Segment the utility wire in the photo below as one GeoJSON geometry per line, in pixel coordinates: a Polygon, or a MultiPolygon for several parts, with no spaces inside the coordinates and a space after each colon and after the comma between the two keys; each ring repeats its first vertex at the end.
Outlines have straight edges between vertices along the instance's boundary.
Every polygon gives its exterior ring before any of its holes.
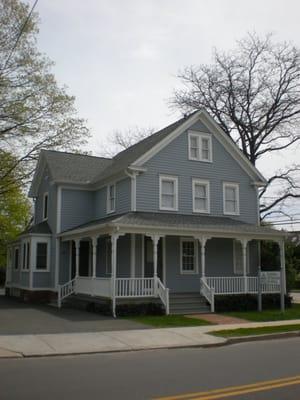
{"type": "Polygon", "coordinates": [[[18,34],[15,42],[6,60],[2,69],[4,70],[6,67],[12,55],[15,50],[27,24],[38,2],[38,0],[35,0],[35,1],[26,19],[21,27],[21,28],[18,34]]]}

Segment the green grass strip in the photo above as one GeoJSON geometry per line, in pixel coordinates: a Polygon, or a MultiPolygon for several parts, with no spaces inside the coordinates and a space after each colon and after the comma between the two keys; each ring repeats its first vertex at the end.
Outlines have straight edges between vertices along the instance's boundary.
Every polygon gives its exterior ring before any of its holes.
{"type": "Polygon", "coordinates": [[[283,320],[287,320],[300,319],[300,304],[293,304],[291,308],[287,308],[283,314],[279,309],[269,310],[264,310],[261,312],[254,311],[236,312],[229,312],[223,314],[225,315],[235,317],[255,322],[276,321],[283,320]]]}
{"type": "Polygon", "coordinates": [[[253,328],[243,328],[228,330],[213,331],[208,333],[215,335],[215,336],[228,337],[237,337],[257,335],[270,334],[282,333],[287,332],[295,332],[300,331],[300,324],[294,324],[290,325],[270,326],[269,326],[253,328]]]}

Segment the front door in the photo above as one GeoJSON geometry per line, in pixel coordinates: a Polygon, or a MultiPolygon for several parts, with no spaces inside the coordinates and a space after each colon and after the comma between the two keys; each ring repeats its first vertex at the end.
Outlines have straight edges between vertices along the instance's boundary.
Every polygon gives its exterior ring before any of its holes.
{"type": "MultiPolygon", "coordinates": [[[[153,247],[153,242],[151,238],[146,236],[145,235],[144,246],[145,263],[144,268],[144,276],[147,277],[153,277],[154,273],[153,247]]],[[[157,263],[157,274],[161,281],[163,282],[163,258],[162,239],[160,238],[157,249],[158,250],[157,263]]]]}
{"type": "MultiPolygon", "coordinates": [[[[91,251],[90,246],[90,242],[88,241],[81,241],[80,243],[79,264],[79,276],[90,276],[91,274],[91,259],[90,255],[91,251]]],[[[71,267],[71,278],[74,279],[76,272],[76,255],[75,244],[73,240],[72,242],[71,267]]]]}

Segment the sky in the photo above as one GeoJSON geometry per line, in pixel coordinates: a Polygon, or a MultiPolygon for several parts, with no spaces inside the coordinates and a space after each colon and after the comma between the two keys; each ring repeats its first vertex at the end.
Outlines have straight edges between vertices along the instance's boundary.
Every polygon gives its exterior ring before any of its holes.
{"type": "MultiPolygon", "coordinates": [[[[213,48],[221,49],[225,51],[234,48],[236,40],[241,39],[246,33],[256,31],[260,36],[273,31],[275,40],[291,41],[300,48],[300,30],[299,26],[300,8],[300,0],[253,0],[249,1],[233,0],[87,0],[39,0],[36,9],[40,16],[40,31],[38,39],[38,46],[55,64],[53,70],[59,83],[67,85],[69,94],[75,95],[79,116],[85,118],[92,134],[88,149],[95,154],[101,154],[103,145],[114,130],[123,130],[135,126],[159,129],[179,118],[181,113],[169,107],[168,101],[174,90],[182,85],[176,75],[186,66],[211,62],[213,48]]],[[[258,165],[263,174],[268,176],[276,169],[285,167],[287,161],[296,163],[299,147],[287,154],[269,157],[258,165]]],[[[292,204],[295,213],[300,202],[292,204]]],[[[28,4],[33,4],[33,0],[27,0],[28,4]]]]}

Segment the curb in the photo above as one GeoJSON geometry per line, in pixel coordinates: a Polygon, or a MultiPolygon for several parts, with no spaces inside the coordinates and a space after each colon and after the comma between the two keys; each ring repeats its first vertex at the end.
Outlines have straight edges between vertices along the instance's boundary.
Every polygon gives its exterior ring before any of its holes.
{"type": "Polygon", "coordinates": [[[268,340],[282,339],[289,338],[299,337],[300,335],[300,331],[295,331],[293,332],[287,332],[279,333],[267,334],[255,335],[240,337],[236,337],[228,338],[226,343],[223,344],[233,344],[246,342],[250,342],[268,340]]]}

